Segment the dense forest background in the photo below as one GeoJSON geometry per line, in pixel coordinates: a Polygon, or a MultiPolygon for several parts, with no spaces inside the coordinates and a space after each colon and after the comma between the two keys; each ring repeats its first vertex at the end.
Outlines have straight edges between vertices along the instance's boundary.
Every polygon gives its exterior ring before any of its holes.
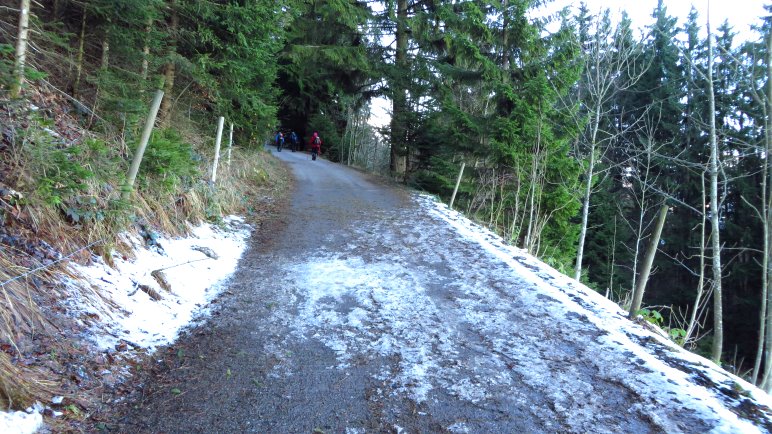
{"type": "MultiPolygon", "coordinates": [[[[772,16],[760,17],[751,40],[738,40],[731,22],[709,23],[695,11],[682,23],[669,16],[663,0],[653,12],[654,24],[639,32],[625,15],[617,24],[607,11],[591,12],[584,6],[541,18],[534,12],[548,0],[398,0],[376,1],[332,0],[140,0],[0,0],[0,92],[3,108],[0,184],[6,228],[22,213],[75,234],[82,245],[137,222],[137,202],[147,205],[148,215],[164,207],[182,218],[212,219],[238,208],[240,194],[216,191],[198,182],[212,165],[211,145],[218,117],[233,127],[232,141],[245,151],[261,149],[277,130],[297,131],[306,144],[313,130],[325,138],[324,153],[329,159],[384,174],[441,197],[508,240],[661,327],[679,344],[705,355],[770,390],[772,319],[768,309],[772,256],[772,168],[767,158],[772,146],[772,16]],[[164,93],[134,197],[124,197],[126,174],[157,89],[164,93]],[[390,125],[380,129],[367,124],[372,99],[387,98],[392,104],[390,125]]],[[[23,332],[26,320],[6,302],[4,317],[9,342],[23,332]]],[[[258,184],[264,177],[259,166],[233,172],[258,184]]],[[[68,251],[55,236],[47,236],[52,249],[68,251]]],[[[21,273],[8,268],[0,276],[4,282],[21,273]]]]}

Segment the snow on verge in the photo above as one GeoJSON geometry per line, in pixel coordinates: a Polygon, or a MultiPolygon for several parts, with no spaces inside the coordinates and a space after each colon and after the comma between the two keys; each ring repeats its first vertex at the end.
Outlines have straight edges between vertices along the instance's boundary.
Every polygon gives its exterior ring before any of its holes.
{"type": "Polygon", "coordinates": [[[41,428],[43,423],[42,416],[40,413],[28,413],[20,411],[10,412],[6,412],[0,411],[0,432],[9,434],[13,433],[18,434],[31,434],[36,432],[41,428]]]}
{"type": "MultiPolygon", "coordinates": [[[[769,417],[769,411],[772,406],[772,397],[757,387],[722,369],[701,356],[688,352],[666,338],[635,326],[626,319],[626,313],[614,303],[589,288],[558,272],[521,249],[508,245],[498,236],[429,196],[419,196],[418,200],[430,213],[451,225],[459,235],[477,243],[487,251],[507,264],[522,277],[528,280],[539,290],[560,301],[562,308],[578,313],[608,334],[600,340],[610,347],[617,347],[618,352],[630,351],[650,368],[650,374],[638,376],[636,383],[639,393],[646,396],[653,402],[664,402],[667,395],[680,396],[683,401],[675,401],[710,420],[719,417],[713,432],[760,432],[762,428],[740,418],[729,409],[743,406],[742,400],[753,402],[764,414],[757,415],[763,419],[769,417]],[[638,343],[647,340],[655,340],[670,353],[655,353],[638,343]],[[700,386],[701,381],[713,386],[700,386]],[[733,390],[740,393],[725,392],[733,390]]],[[[627,372],[615,372],[612,367],[606,375],[616,375],[623,383],[629,376],[627,372]]],[[[598,357],[603,357],[603,352],[597,351],[598,357]]]]}
{"type": "MultiPolygon", "coordinates": [[[[223,227],[203,224],[191,229],[192,237],[174,239],[156,238],[156,247],[149,249],[136,237],[126,236],[126,240],[134,247],[133,259],[126,259],[115,252],[112,258],[116,268],[109,267],[101,258],[94,258],[94,264],[89,266],[73,264],[69,268],[82,279],[66,282],[70,294],[69,308],[77,314],[79,321],[88,320],[89,339],[101,350],[107,350],[123,340],[152,351],[157,347],[174,341],[180,330],[200,315],[207,312],[206,305],[222,291],[227,280],[233,273],[246,246],[252,228],[238,216],[225,217],[223,227]],[[154,270],[162,270],[171,287],[168,292],[150,275],[154,270]],[[162,296],[156,301],[144,291],[140,290],[140,284],[162,296]],[[214,252],[215,259],[201,251],[214,252]]],[[[31,434],[43,429],[42,406],[36,404],[25,411],[7,412],[0,410],[0,434],[31,434]]]]}
{"type": "Polygon", "coordinates": [[[92,266],[71,265],[72,270],[83,279],[69,283],[73,285],[90,284],[90,288],[72,288],[72,308],[80,313],[79,318],[98,318],[89,325],[91,340],[102,350],[112,348],[122,340],[150,350],[174,341],[182,329],[199,315],[206,313],[206,305],[223,290],[225,280],[232,275],[245,248],[251,229],[240,217],[225,218],[223,228],[207,224],[192,228],[192,237],[173,239],[159,238],[155,240],[161,248],[147,249],[141,241],[133,237],[126,237],[134,248],[134,259],[127,259],[117,254],[112,255],[115,268],[109,266],[100,258],[96,258],[92,266]],[[151,274],[155,270],[162,270],[171,286],[170,290],[163,289],[151,274]],[[208,248],[216,254],[216,259],[208,257],[200,248],[208,248]],[[148,293],[154,291],[161,298],[155,301],[148,293]],[[82,296],[90,290],[94,292],[88,296],[82,296]]]}

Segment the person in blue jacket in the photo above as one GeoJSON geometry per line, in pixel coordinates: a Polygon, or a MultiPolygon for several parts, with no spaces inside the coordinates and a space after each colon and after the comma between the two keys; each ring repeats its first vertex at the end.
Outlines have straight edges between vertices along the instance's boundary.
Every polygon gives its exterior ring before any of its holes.
{"type": "Polygon", "coordinates": [[[280,131],[276,133],[275,140],[275,144],[277,148],[277,151],[280,152],[284,144],[285,139],[284,138],[283,133],[280,131]]]}

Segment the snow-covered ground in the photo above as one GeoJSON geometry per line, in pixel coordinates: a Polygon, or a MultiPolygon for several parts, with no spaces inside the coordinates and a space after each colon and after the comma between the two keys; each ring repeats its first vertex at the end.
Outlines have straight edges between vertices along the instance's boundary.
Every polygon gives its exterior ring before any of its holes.
{"type": "Polygon", "coordinates": [[[30,413],[20,411],[10,412],[0,411],[0,432],[11,434],[33,434],[39,430],[43,423],[42,415],[31,408],[29,408],[30,413]]]}
{"type": "MultiPolygon", "coordinates": [[[[772,399],[762,391],[699,356],[687,352],[665,338],[627,320],[626,313],[609,300],[558,272],[428,196],[414,195],[414,205],[347,229],[348,245],[332,249],[323,247],[302,256],[308,259],[277,261],[286,272],[274,284],[286,297],[262,323],[281,322],[292,330],[262,350],[276,353],[271,375],[287,378],[293,375],[285,348],[290,341],[317,340],[335,352],[336,369],[344,371],[363,360],[391,360],[375,378],[384,385],[374,393],[388,402],[390,396],[408,396],[428,412],[458,411],[458,420],[444,427],[453,432],[475,432],[502,426],[485,418],[486,411],[498,412],[504,421],[523,417],[516,426],[577,432],[614,432],[625,426],[629,432],[648,432],[653,426],[664,432],[766,433],[772,425],[772,399]],[[513,417],[513,409],[526,409],[513,417]],[[451,401],[471,404],[452,406],[451,401]]],[[[70,306],[89,327],[92,342],[106,352],[123,343],[151,350],[174,341],[182,328],[206,314],[208,304],[225,286],[244,250],[249,228],[237,219],[229,219],[226,230],[205,225],[194,229],[192,238],[157,240],[162,249],[147,248],[137,239],[134,260],[114,255],[115,269],[98,261],[90,267],[74,266],[73,271],[93,286],[93,296],[74,297],[70,306]],[[150,272],[162,269],[171,287],[163,290],[150,272]],[[200,246],[216,252],[218,260],[205,255],[200,246]]],[[[0,414],[0,432],[32,433],[41,424],[39,414],[0,414]],[[14,431],[6,421],[8,417],[17,417],[14,431]]]]}
{"type": "MultiPolygon", "coordinates": [[[[613,432],[631,417],[630,432],[639,432],[652,425],[666,432],[766,432],[772,420],[772,400],[766,393],[701,357],[680,348],[666,338],[628,320],[626,312],[596,292],[562,274],[428,196],[414,196],[420,211],[410,210],[383,218],[379,223],[354,226],[349,245],[342,249],[322,248],[308,255],[313,260],[287,264],[289,271],[281,287],[294,288],[291,306],[298,303],[298,315],[278,309],[276,317],[290,318],[288,325],[295,333],[285,339],[317,339],[337,354],[338,369],[346,371],[358,360],[379,358],[399,361],[377,378],[393,393],[405,395],[438,413],[452,399],[502,411],[531,406],[534,419],[550,428],[550,417],[562,420],[554,429],[569,427],[572,432],[613,432]],[[759,410],[749,417],[743,409],[750,405],[759,410]],[[379,246],[389,246],[386,254],[378,257],[379,246]],[[542,393],[541,402],[531,400],[542,393]]],[[[461,422],[447,428],[457,432],[474,432],[482,428],[461,422]]],[[[276,367],[276,375],[289,376],[289,365],[276,367]]],[[[280,359],[284,344],[278,344],[276,357],[280,359]]]]}
{"type": "MultiPolygon", "coordinates": [[[[742,406],[744,398],[766,409],[761,418],[772,419],[772,399],[768,394],[740,378],[727,372],[708,360],[685,350],[661,335],[633,325],[627,318],[627,313],[616,304],[587,287],[562,274],[521,250],[507,245],[499,237],[439,203],[423,198],[424,206],[435,216],[447,222],[462,236],[476,243],[494,257],[505,263],[512,271],[530,284],[538,293],[554,299],[558,303],[545,303],[552,309],[551,318],[564,318],[567,323],[553,325],[558,330],[570,330],[577,320],[586,321],[595,325],[602,333],[595,341],[587,343],[596,365],[606,367],[604,375],[634,387],[638,394],[651,402],[692,412],[702,420],[714,422],[713,432],[739,432],[746,433],[766,431],[727,409],[742,406]],[[642,369],[634,374],[624,367],[614,366],[617,354],[625,354],[642,369]],[[641,345],[652,340],[660,345],[641,345]]],[[[652,418],[669,433],[684,429],[669,425],[666,417],[652,418]]],[[[649,416],[656,416],[656,412],[651,412],[649,416]]]]}
{"type": "MultiPolygon", "coordinates": [[[[88,330],[87,338],[101,351],[112,350],[119,345],[127,345],[152,351],[159,346],[173,342],[182,329],[197,319],[206,317],[208,303],[224,289],[246,247],[251,228],[241,218],[232,216],[225,219],[221,226],[203,224],[191,229],[191,237],[170,239],[158,237],[152,247],[146,247],[144,241],[126,234],[126,239],[133,249],[131,258],[114,253],[112,257],[115,267],[109,267],[100,257],[94,257],[93,264],[87,266],[74,264],[70,267],[73,274],[79,278],[68,282],[69,292],[68,307],[78,320],[84,322],[88,330]],[[162,270],[169,287],[165,290],[151,274],[154,270],[162,270]]],[[[34,434],[42,425],[42,405],[38,404],[23,412],[0,412],[0,433],[34,434]]]]}
{"type": "Polygon", "coordinates": [[[95,258],[94,264],[89,266],[73,265],[72,270],[83,279],[71,282],[75,285],[90,284],[94,294],[81,296],[88,291],[73,290],[73,307],[85,321],[97,319],[90,324],[91,340],[101,349],[113,348],[122,341],[132,346],[150,349],[173,342],[182,328],[207,311],[207,304],[224,289],[227,279],[234,272],[245,247],[251,229],[238,217],[225,218],[223,229],[205,223],[191,230],[191,237],[174,239],[156,238],[154,247],[146,248],[143,241],[135,237],[126,238],[134,250],[133,260],[116,253],[112,257],[115,267],[110,267],[100,258],[95,258]],[[170,286],[166,289],[150,274],[160,270],[170,286]],[[205,252],[207,248],[215,254],[210,258],[205,252]]]}

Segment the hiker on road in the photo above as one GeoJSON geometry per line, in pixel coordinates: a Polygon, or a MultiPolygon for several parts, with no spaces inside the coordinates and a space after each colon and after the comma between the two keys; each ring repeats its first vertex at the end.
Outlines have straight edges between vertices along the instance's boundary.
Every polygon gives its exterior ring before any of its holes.
{"type": "Polygon", "coordinates": [[[300,141],[297,135],[293,129],[290,134],[290,139],[292,153],[298,150],[300,141]]]}
{"type": "Polygon", "coordinates": [[[314,132],[312,137],[310,141],[312,157],[312,160],[316,160],[317,156],[317,155],[321,154],[321,149],[322,139],[319,137],[318,132],[314,132]]]}
{"type": "Polygon", "coordinates": [[[283,133],[280,131],[276,133],[275,140],[275,144],[277,148],[277,151],[280,152],[284,144],[285,139],[283,133]]]}

